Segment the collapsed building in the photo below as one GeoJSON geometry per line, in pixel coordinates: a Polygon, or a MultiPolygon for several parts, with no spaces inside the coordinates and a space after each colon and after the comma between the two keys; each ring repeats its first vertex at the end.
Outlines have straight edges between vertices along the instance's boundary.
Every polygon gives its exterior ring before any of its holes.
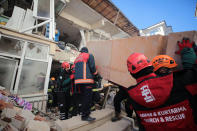
{"type": "MultiPolygon", "coordinates": [[[[23,0],[19,2],[19,0],[14,0],[12,1],[7,1],[7,8],[5,3],[1,3],[3,8],[5,5],[5,14],[1,16],[0,39],[0,70],[1,74],[0,85],[13,94],[16,94],[32,104],[36,108],[43,111],[46,111],[47,92],[50,75],[55,69],[59,68],[60,63],[64,61],[73,62],[79,52],[78,51],[81,47],[86,46],[89,48],[91,53],[94,54],[99,73],[101,74],[104,79],[126,87],[135,84],[135,80],[131,78],[126,68],[126,58],[133,52],[139,51],[138,52],[143,53],[151,59],[158,54],[167,54],[175,58],[178,64],[180,62],[179,57],[174,55],[173,51],[177,48],[176,41],[180,40],[184,37],[187,37],[195,41],[197,40],[197,34],[195,31],[179,33],[172,33],[165,36],[159,36],[161,35],[146,37],[139,37],[139,31],[124,15],[113,3],[108,0],[49,0],[51,2],[38,0],[23,0]],[[60,32],[59,39],[59,43],[54,41],[56,33],[55,28],[60,32]],[[54,4],[54,8],[50,6],[54,4]],[[52,12],[55,12],[55,16],[52,12]]],[[[107,109],[97,112],[95,114],[98,119],[97,123],[90,126],[86,123],[73,123],[72,120],[80,121],[78,117],[67,121],[57,121],[57,130],[87,130],[92,129],[109,121],[114,111],[107,109]]]]}
{"type": "Polygon", "coordinates": [[[1,3],[3,9],[5,10],[1,17],[2,22],[7,23],[1,25],[1,35],[0,46],[1,62],[1,86],[2,86],[12,93],[17,94],[30,101],[38,102],[40,103],[35,105],[43,108],[46,104],[48,83],[51,70],[54,70],[59,67],[59,63],[64,61],[73,62],[78,53],[78,49],[86,44],[87,41],[98,40],[107,40],[121,38],[126,38],[138,35],[138,30],[123,14],[114,4],[109,1],[102,1],[72,0],[57,0],[53,2],[35,0],[33,1],[21,1],[16,0],[12,1],[5,1],[1,3]],[[56,25],[56,29],[58,29],[60,33],[59,40],[62,41],[64,47],[61,49],[57,46],[57,42],[53,42],[55,29],[54,25],[56,25]],[[47,39],[47,22],[53,30],[49,32],[47,39]],[[56,8],[51,8],[52,4],[56,8]],[[52,12],[55,11],[55,16],[52,12]],[[41,103],[45,101],[45,104],[41,103]]]}

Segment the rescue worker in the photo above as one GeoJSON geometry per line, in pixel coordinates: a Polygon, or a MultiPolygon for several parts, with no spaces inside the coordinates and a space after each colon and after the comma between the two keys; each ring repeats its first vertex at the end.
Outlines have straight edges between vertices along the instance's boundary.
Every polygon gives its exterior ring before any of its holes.
{"type": "MultiPolygon", "coordinates": [[[[182,42],[177,42],[180,50],[175,53],[181,55],[181,60],[183,68],[184,69],[192,68],[193,64],[197,63],[197,57],[195,51],[195,47],[194,42],[190,42],[188,38],[183,38],[182,42]]],[[[153,67],[154,67],[154,71],[157,75],[162,76],[171,73],[176,69],[177,65],[174,59],[171,57],[167,55],[159,55],[155,57],[154,57],[152,61],[153,67]]],[[[195,101],[197,101],[197,83],[191,85],[187,85],[185,88],[195,97],[195,101]]]]}
{"type": "Polygon", "coordinates": [[[149,131],[156,130],[163,131],[170,130],[174,131],[179,130],[188,130],[193,131],[197,130],[197,112],[196,114],[197,109],[194,103],[193,98],[191,95],[184,87],[189,84],[196,83],[197,81],[197,65],[195,65],[191,68],[190,68],[158,77],[153,71],[153,67],[150,61],[143,54],[139,53],[134,53],[129,56],[127,60],[127,64],[128,70],[132,76],[137,80],[137,84],[128,88],[128,92],[131,99],[130,100],[135,111],[137,116],[139,125],[141,130],[145,130],[149,131]]]}
{"type": "MultiPolygon", "coordinates": [[[[183,69],[187,69],[192,67],[195,62],[197,63],[197,57],[195,53],[195,47],[196,47],[194,42],[191,43],[188,38],[183,38],[182,42],[180,42],[178,41],[177,43],[179,47],[179,51],[176,51],[176,55],[177,54],[181,55],[181,60],[183,68],[183,69]]],[[[176,69],[177,65],[174,59],[171,57],[167,55],[159,55],[155,57],[154,57],[152,61],[153,66],[154,68],[154,72],[158,75],[162,76],[170,73],[176,69]]]]}
{"type": "Polygon", "coordinates": [[[94,83],[92,89],[93,95],[92,93],[92,98],[91,111],[95,111],[96,109],[95,104],[98,104],[100,102],[101,98],[99,91],[100,87],[101,89],[101,84],[102,78],[98,73],[98,77],[94,79],[94,83]]]}
{"type": "Polygon", "coordinates": [[[57,87],[58,87],[56,91],[57,99],[58,103],[59,107],[58,105],[60,112],[60,120],[63,120],[68,119],[68,114],[70,106],[70,93],[71,85],[70,72],[71,74],[70,69],[70,64],[67,62],[63,62],[61,65],[61,70],[59,76],[57,80],[57,87]]]}
{"type": "Polygon", "coordinates": [[[71,84],[72,86],[70,94],[71,94],[71,105],[69,111],[72,116],[77,116],[75,115],[79,114],[79,105],[78,90],[77,92],[76,87],[74,81],[74,76],[75,68],[74,70],[75,65],[73,64],[71,67],[71,72],[72,72],[70,76],[71,80],[71,84]]]}
{"type": "Polygon", "coordinates": [[[159,55],[155,57],[154,57],[152,61],[152,64],[154,68],[153,70],[157,75],[161,76],[171,73],[175,70],[176,70],[177,65],[174,59],[171,57],[167,55],[159,55]]]}
{"type": "Polygon", "coordinates": [[[99,76],[98,75],[95,65],[94,57],[93,55],[88,53],[88,49],[87,47],[83,47],[80,51],[81,52],[77,58],[76,58],[74,63],[75,67],[75,71],[74,75],[76,87],[79,89],[82,95],[82,103],[81,110],[82,114],[81,119],[84,121],[93,121],[97,118],[94,118],[90,117],[90,111],[92,100],[92,87],[94,83],[94,78],[99,76]]]}
{"type": "Polygon", "coordinates": [[[57,86],[55,79],[55,77],[51,77],[50,81],[49,79],[48,93],[48,94],[47,109],[51,110],[52,107],[55,107],[57,102],[55,98],[56,96],[55,97],[55,92],[54,91],[57,86]]]}
{"type": "Polygon", "coordinates": [[[129,102],[129,95],[126,88],[122,86],[118,85],[119,90],[116,94],[114,98],[114,105],[115,111],[115,115],[116,116],[112,117],[111,121],[114,122],[115,122],[121,119],[120,112],[121,114],[121,102],[123,102],[124,100],[125,104],[125,110],[127,114],[127,116],[131,118],[132,116],[133,111],[131,107],[131,104],[129,102]]]}

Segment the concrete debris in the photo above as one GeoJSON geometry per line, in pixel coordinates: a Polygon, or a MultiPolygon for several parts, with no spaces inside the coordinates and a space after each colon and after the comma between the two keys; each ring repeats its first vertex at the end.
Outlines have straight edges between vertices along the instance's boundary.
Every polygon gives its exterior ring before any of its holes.
{"type": "Polygon", "coordinates": [[[2,111],[1,116],[1,118],[7,117],[8,118],[14,118],[12,117],[16,116],[17,111],[13,109],[7,108],[6,108],[2,111]]]}
{"type": "Polygon", "coordinates": [[[26,119],[25,118],[18,115],[16,115],[13,119],[12,117],[11,125],[12,125],[18,129],[19,130],[23,130],[25,126],[25,121],[26,119]]]}
{"type": "Polygon", "coordinates": [[[28,124],[25,129],[27,131],[50,131],[50,128],[46,122],[42,121],[40,121],[30,120],[28,124]]]}
{"type": "Polygon", "coordinates": [[[9,131],[20,131],[24,130],[29,131],[50,131],[50,123],[43,117],[39,115],[34,115],[30,110],[24,109],[26,108],[19,106],[20,107],[15,107],[17,106],[11,98],[9,93],[7,93],[4,91],[0,90],[0,96],[1,94],[0,101],[1,112],[0,115],[0,131],[2,130],[9,131]],[[10,106],[11,105],[13,106],[10,106]]]}

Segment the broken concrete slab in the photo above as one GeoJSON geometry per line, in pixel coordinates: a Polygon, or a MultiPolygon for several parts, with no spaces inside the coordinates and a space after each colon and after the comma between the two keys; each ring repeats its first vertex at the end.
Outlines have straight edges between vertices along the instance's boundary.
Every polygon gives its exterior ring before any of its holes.
{"type": "Polygon", "coordinates": [[[17,113],[18,112],[14,109],[8,108],[6,108],[2,111],[1,115],[2,119],[4,117],[10,118],[13,118],[17,113]]]}
{"type": "Polygon", "coordinates": [[[30,120],[28,124],[25,129],[25,131],[50,131],[50,127],[49,126],[46,122],[42,121],[40,121],[30,120]]]}
{"type": "Polygon", "coordinates": [[[24,118],[25,118],[25,125],[24,126],[26,127],[28,123],[32,120],[34,120],[35,116],[31,111],[27,110],[22,110],[18,113],[16,114],[24,118]]]}
{"type": "Polygon", "coordinates": [[[8,131],[19,131],[19,130],[10,124],[7,124],[4,128],[3,130],[8,131]]]}
{"type": "Polygon", "coordinates": [[[27,110],[22,110],[18,113],[17,114],[22,117],[23,117],[28,120],[32,120],[36,117],[35,116],[31,111],[27,110]]]}
{"type": "Polygon", "coordinates": [[[23,130],[25,126],[25,118],[22,117],[18,115],[17,115],[13,118],[12,119],[11,124],[19,130],[23,130]]]}

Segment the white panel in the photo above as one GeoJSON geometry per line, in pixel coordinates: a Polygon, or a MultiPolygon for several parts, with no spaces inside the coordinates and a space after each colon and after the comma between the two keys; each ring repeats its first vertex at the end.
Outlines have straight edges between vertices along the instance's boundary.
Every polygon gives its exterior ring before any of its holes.
{"type": "MultiPolygon", "coordinates": [[[[28,9],[27,9],[23,24],[21,29],[24,29],[34,26],[35,20],[34,16],[33,18],[33,14],[32,10],[28,9]]],[[[32,33],[32,30],[28,30],[30,31],[26,31],[26,33],[32,33]]]]}
{"type": "Polygon", "coordinates": [[[8,21],[8,23],[6,25],[7,28],[13,29],[19,31],[22,25],[25,14],[26,11],[23,9],[19,7],[15,6],[14,7],[14,8],[12,16],[8,21]]]}

